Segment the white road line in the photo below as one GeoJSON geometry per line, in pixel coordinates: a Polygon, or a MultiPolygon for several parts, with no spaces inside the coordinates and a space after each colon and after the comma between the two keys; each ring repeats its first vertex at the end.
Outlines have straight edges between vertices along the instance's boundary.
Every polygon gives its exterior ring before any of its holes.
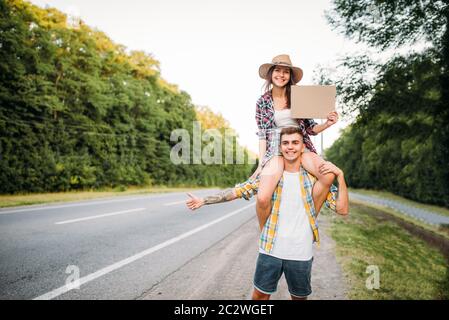
{"type": "MultiPolygon", "coordinates": [[[[101,269],[84,277],[80,278],[78,282],[80,286],[118,269],[157,251],[162,249],[179,241],[203,230],[226,219],[231,217],[250,207],[255,205],[255,202],[248,205],[210,222],[203,225],[164,242],[152,247],[132,256],[101,269]]],[[[49,300],[68,292],[74,288],[69,284],[56,289],[35,298],[32,300],[49,300]]]]}
{"type": "Polygon", "coordinates": [[[43,210],[47,210],[64,208],[73,207],[93,205],[100,204],[117,202],[130,201],[145,199],[151,200],[155,199],[162,198],[178,194],[179,193],[168,193],[163,195],[153,196],[150,195],[130,198],[117,199],[113,199],[98,201],[92,201],[86,200],[89,202],[83,203],[79,203],[60,205],[56,205],[54,206],[50,204],[44,205],[41,207],[31,207],[22,209],[4,210],[0,210],[0,215],[3,214],[18,213],[23,212],[43,210]]]}
{"type": "Polygon", "coordinates": [[[180,201],[168,203],[164,204],[164,206],[169,206],[174,205],[183,204],[187,201],[185,200],[181,201],[180,201]]]}
{"type": "Polygon", "coordinates": [[[68,220],[54,223],[57,225],[67,224],[72,223],[89,220],[101,218],[111,216],[123,214],[133,212],[142,211],[146,209],[147,208],[137,208],[139,209],[134,209],[122,211],[115,212],[106,214],[98,215],[83,218],[68,220]]]}

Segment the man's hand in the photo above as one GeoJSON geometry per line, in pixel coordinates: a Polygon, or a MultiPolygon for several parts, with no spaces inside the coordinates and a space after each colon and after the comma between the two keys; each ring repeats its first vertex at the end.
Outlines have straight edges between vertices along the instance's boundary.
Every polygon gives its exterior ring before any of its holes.
{"type": "Polygon", "coordinates": [[[329,127],[336,123],[338,120],[338,113],[336,111],[332,111],[334,112],[331,112],[327,115],[326,126],[329,127]]]}
{"type": "Polygon", "coordinates": [[[320,165],[319,169],[319,173],[323,175],[327,174],[328,173],[333,173],[337,177],[343,174],[343,171],[335,165],[329,161],[326,161],[320,165]]]}
{"type": "Polygon", "coordinates": [[[187,207],[192,210],[195,210],[203,206],[205,202],[204,203],[204,199],[200,198],[197,197],[189,193],[186,194],[191,198],[186,201],[186,203],[187,207]]]}

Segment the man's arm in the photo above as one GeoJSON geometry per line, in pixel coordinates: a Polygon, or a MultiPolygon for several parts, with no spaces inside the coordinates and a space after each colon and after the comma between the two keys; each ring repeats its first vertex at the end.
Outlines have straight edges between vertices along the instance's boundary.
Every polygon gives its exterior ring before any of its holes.
{"type": "Polygon", "coordinates": [[[345,215],[349,214],[349,199],[347,187],[344,177],[344,174],[342,170],[341,173],[338,177],[337,175],[338,187],[338,194],[336,202],[336,211],[338,214],[345,215]]]}
{"type": "Polygon", "coordinates": [[[192,210],[197,209],[204,205],[213,204],[230,201],[240,198],[245,198],[243,199],[248,200],[255,195],[258,191],[259,181],[260,183],[259,176],[255,179],[249,179],[242,183],[235,185],[235,187],[224,190],[214,195],[203,198],[196,197],[189,193],[186,194],[191,198],[186,201],[186,205],[192,210]]]}
{"type": "MultiPolygon", "coordinates": [[[[336,206],[335,210],[338,214],[343,215],[347,215],[349,212],[349,199],[347,187],[344,177],[343,171],[332,163],[327,161],[320,166],[320,173],[322,174],[333,173],[336,177],[339,184],[337,197],[336,200],[336,206]]],[[[317,200],[319,198],[323,199],[317,194],[316,190],[321,190],[321,192],[329,192],[328,189],[313,187],[313,199],[316,211],[318,216],[318,214],[324,202],[324,200],[318,203],[317,200]]],[[[318,180],[316,183],[320,183],[318,180]]]]}
{"type": "Polygon", "coordinates": [[[214,195],[205,197],[206,198],[199,198],[189,193],[186,194],[190,197],[190,199],[186,201],[186,205],[192,210],[198,209],[204,205],[214,204],[224,202],[231,201],[236,199],[239,197],[237,197],[235,188],[229,188],[214,195]]]}

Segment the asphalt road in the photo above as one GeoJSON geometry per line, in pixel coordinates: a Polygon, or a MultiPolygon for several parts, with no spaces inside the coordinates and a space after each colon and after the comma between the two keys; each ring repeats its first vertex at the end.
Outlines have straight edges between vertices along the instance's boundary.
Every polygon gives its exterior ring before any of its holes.
{"type": "MultiPolygon", "coordinates": [[[[208,249],[168,276],[142,296],[141,299],[146,300],[174,299],[179,300],[251,300],[253,289],[253,281],[259,249],[258,244],[260,230],[257,218],[254,217],[225,238],[208,249]]],[[[347,295],[349,288],[349,284],[335,256],[335,242],[329,235],[329,229],[332,219],[342,219],[342,217],[332,214],[320,214],[318,218],[320,229],[321,246],[314,248],[314,258],[312,268],[312,293],[309,299],[314,300],[343,300],[348,299],[347,295]]],[[[271,296],[272,300],[291,300],[285,278],[283,275],[278,284],[277,291],[271,296]]]]}
{"type": "Polygon", "coordinates": [[[419,208],[407,205],[397,201],[369,195],[362,194],[354,192],[350,192],[349,196],[353,199],[372,203],[388,207],[396,210],[404,214],[412,217],[426,223],[437,226],[440,225],[449,225],[449,217],[447,216],[441,215],[432,211],[419,208]]]}
{"type": "MultiPolygon", "coordinates": [[[[0,210],[0,299],[139,299],[160,281],[221,240],[255,216],[255,201],[238,200],[212,206],[206,206],[194,212],[188,210],[184,203],[187,198],[184,192],[141,196],[131,196],[51,205],[6,209],[0,210]]],[[[217,190],[201,190],[194,193],[201,196],[212,194],[217,190]]]]}

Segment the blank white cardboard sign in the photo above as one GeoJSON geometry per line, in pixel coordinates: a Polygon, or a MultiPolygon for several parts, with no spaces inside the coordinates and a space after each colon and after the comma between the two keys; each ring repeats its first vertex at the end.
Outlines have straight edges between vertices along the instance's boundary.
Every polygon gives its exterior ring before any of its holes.
{"type": "Polygon", "coordinates": [[[336,86],[332,85],[300,85],[302,86],[291,85],[291,117],[294,118],[319,119],[326,119],[329,113],[335,110],[336,90],[336,86]]]}

